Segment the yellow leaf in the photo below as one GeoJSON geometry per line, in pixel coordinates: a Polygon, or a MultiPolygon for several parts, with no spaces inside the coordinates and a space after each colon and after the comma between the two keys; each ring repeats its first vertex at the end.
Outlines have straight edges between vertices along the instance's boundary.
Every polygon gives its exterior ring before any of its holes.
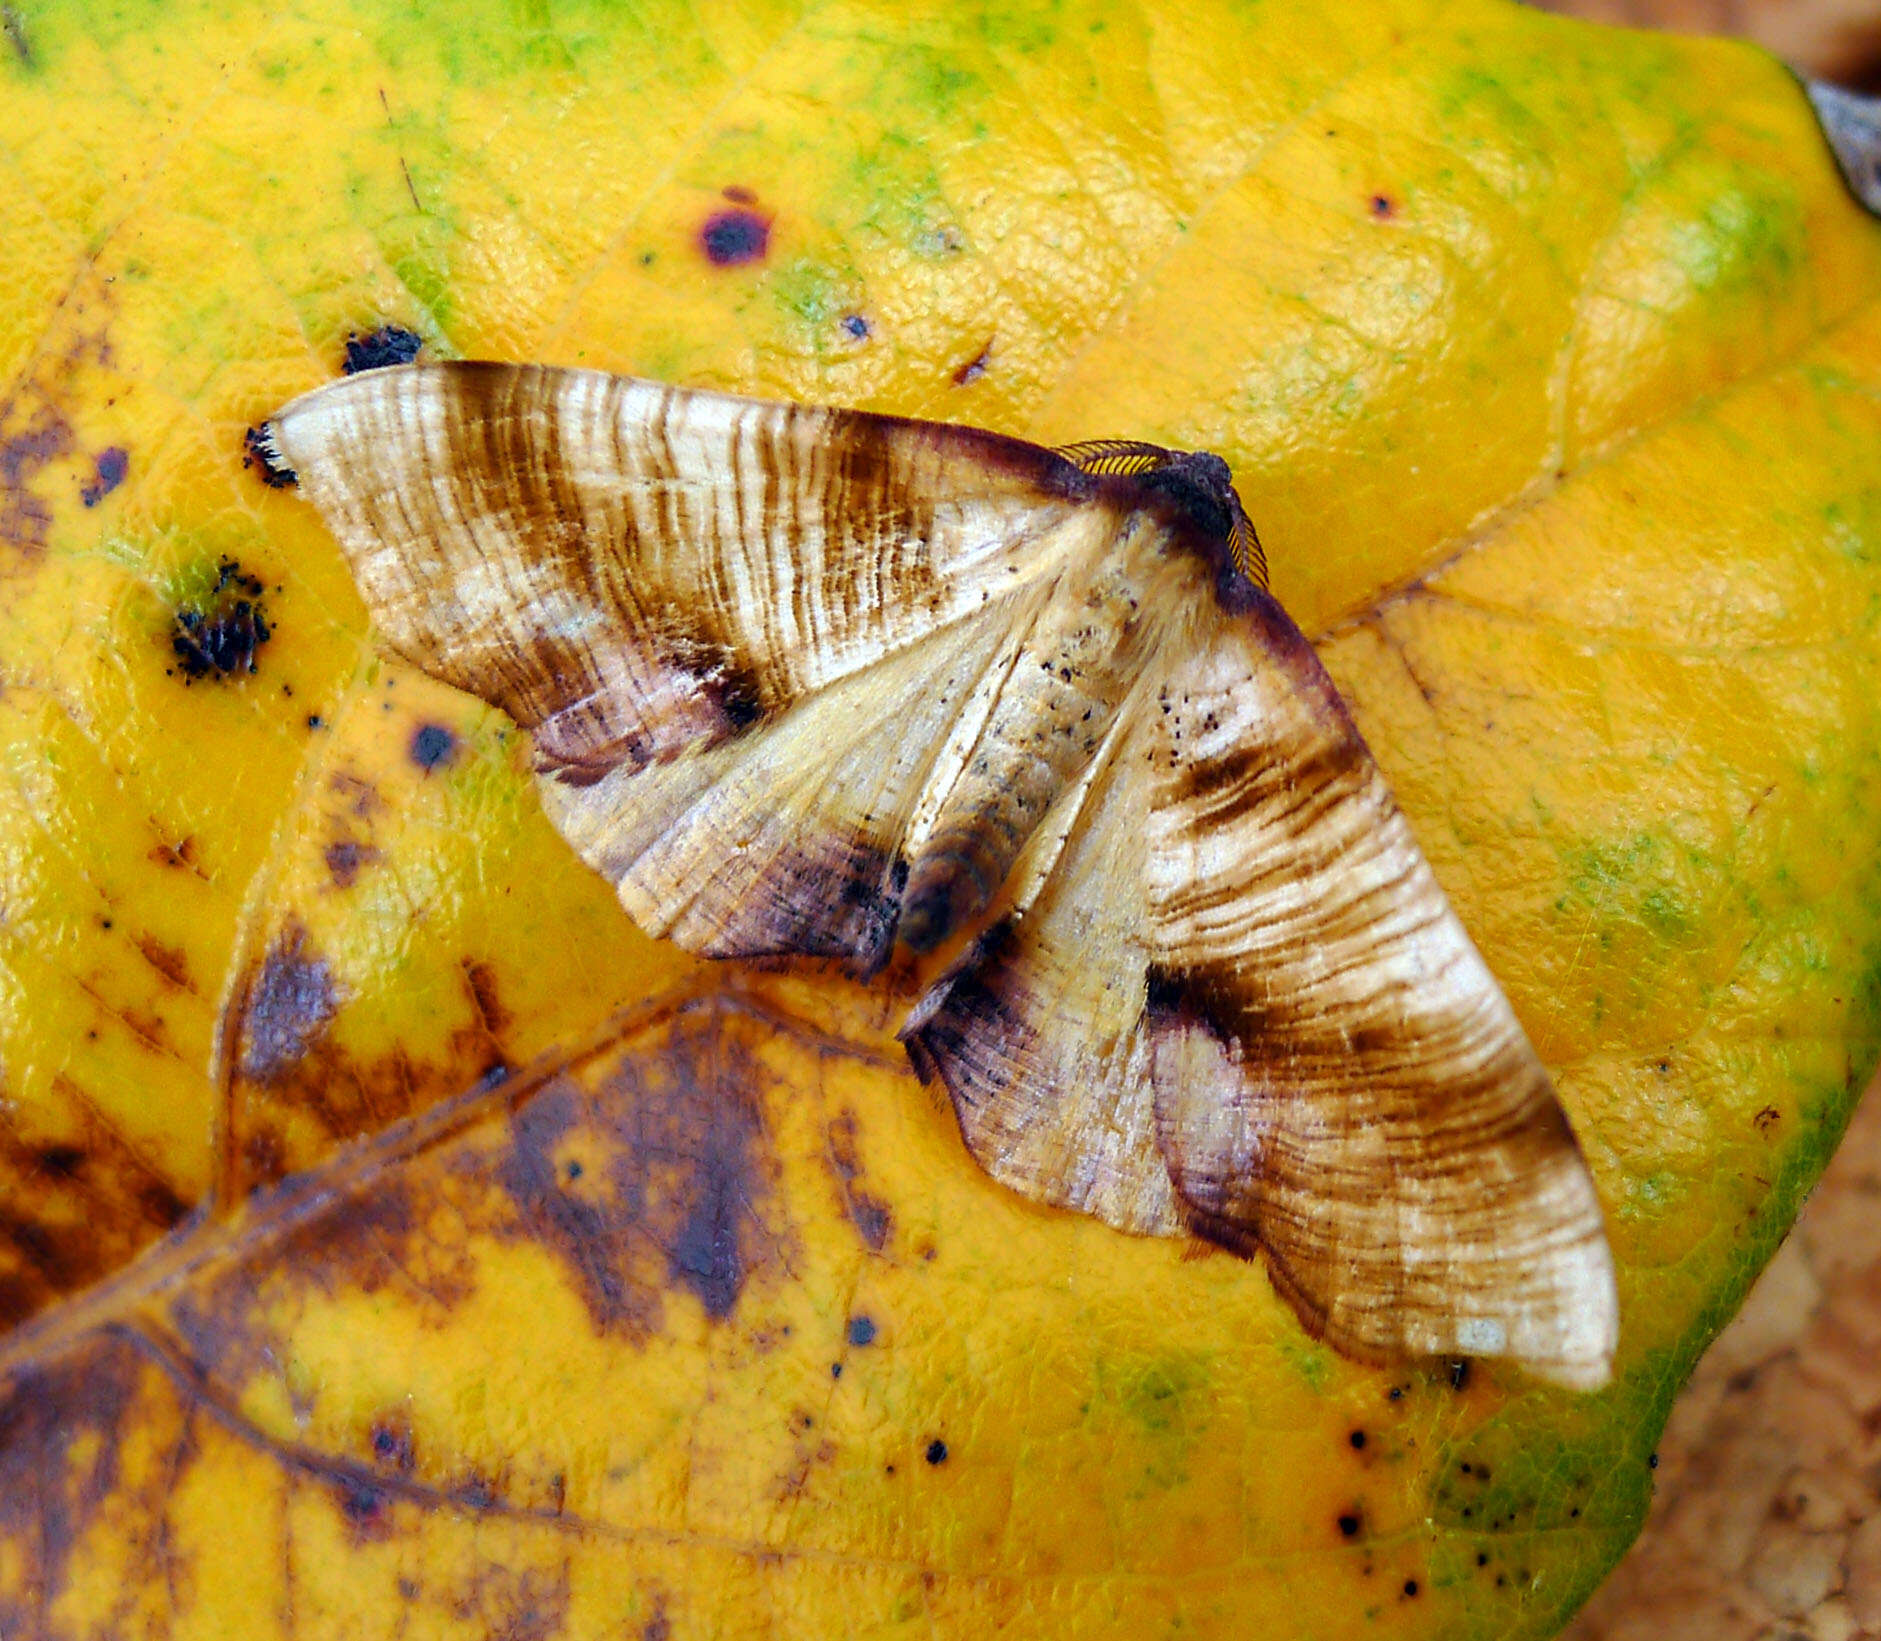
{"type": "Polygon", "coordinates": [[[1845,197],[1794,83],[1749,50],[1594,30],[1491,0],[962,6],[751,0],[389,11],[338,0],[309,11],[30,0],[0,39],[0,150],[11,190],[0,268],[0,1344],[0,1633],[789,1635],[1537,1634],[1552,1630],[1637,1530],[1666,1403],[1819,1172],[1881,1040],[1881,482],[1881,234],[1845,197]],[[1557,1078],[1607,1205],[1624,1307],[1617,1383],[1580,1399],[1505,1373],[1359,1368],[1309,1341],[1258,1270],[1030,1205],[988,1181],[893,1044],[894,1005],[866,987],[703,964],[641,938],[542,820],[513,727],[377,654],[334,543],[241,463],[243,429],[339,368],[347,336],[405,328],[433,355],[526,358],[984,424],[1049,442],[1114,435],[1220,450],[1234,465],[1284,598],[1345,691],[1447,889],[1557,1078]]]}

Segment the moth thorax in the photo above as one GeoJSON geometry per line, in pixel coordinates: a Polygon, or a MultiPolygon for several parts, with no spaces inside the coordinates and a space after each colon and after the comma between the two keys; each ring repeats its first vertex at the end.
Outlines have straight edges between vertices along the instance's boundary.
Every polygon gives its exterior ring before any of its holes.
{"type": "Polygon", "coordinates": [[[1174,454],[1168,461],[1141,476],[1140,482],[1144,489],[1168,499],[1183,516],[1212,539],[1225,542],[1232,536],[1239,508],[1229,464],[1218,455],[1203,451],[1174,454]]]}

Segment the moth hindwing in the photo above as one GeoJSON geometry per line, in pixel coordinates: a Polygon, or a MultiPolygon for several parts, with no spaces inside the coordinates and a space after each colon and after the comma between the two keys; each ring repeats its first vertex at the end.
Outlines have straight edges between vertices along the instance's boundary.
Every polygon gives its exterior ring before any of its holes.
{"type": "Polygon", "coordinates": [[[315,504],[342,546],[385,643],[428,673],[497,703],[530,732],[546,812],[644,930],[708,955],[832,958],[867,976],[902,945],[954,952],[902,1029],[915,1068],[946,1085],[972,1155],[1006,1186],[1139,1234],[1195,1234],[1266,1264],[1307,1328],[1356,1357],[1501,1355],[1568,1386],[1604,1382],[1618,1334],[1613,1271],[1592,1182],[1543,1067],[1441,891],[1315,652],[1250,571],[1252,529],[1220,459],[1110,442],[1056,452],[974,429],[740,398],[588,372],[486,363],[369,371],[297,399],[264,427],[256,448],[315,504]]]}

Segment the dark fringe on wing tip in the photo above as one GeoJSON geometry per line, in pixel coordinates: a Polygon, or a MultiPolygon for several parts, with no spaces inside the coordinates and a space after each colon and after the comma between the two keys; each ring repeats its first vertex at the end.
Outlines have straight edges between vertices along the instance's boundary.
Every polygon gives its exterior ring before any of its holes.
{"type": "Polygon", "coordinates": [[[289,466],[278,445],[273,421],[246,430],[244,441],[248,454],[244,459],[244,466],[259,465],[260,477],[270,488],[286,488],[298,484],[298,474],[289,466]]]}

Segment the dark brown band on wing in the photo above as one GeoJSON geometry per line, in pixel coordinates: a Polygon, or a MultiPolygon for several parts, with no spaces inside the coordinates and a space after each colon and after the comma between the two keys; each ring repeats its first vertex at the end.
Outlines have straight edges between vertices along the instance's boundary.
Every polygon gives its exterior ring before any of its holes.
{"type": "Polygon", "coordinates": [[[1010,919],[1001,919],[976,938],[900,1033],[917,1074],[925,1083],[939,1078],[957,1108],[987,1105],[1011,1089],[1037,1051],[1039,1034],[1021,982],[1015,926],[1010,919]]]}
{"type": "Polygon", "coordinates": [[[712,932],[686,944],[706,955],[718,957],[805,956],[840,960],[849,971],[865,979],[880,971],[892,952],[908,865],[888,850],[864,838],[829,835],[781,847],[742,885],[731,879],[713,894],[709,921],[712,932]]]}

